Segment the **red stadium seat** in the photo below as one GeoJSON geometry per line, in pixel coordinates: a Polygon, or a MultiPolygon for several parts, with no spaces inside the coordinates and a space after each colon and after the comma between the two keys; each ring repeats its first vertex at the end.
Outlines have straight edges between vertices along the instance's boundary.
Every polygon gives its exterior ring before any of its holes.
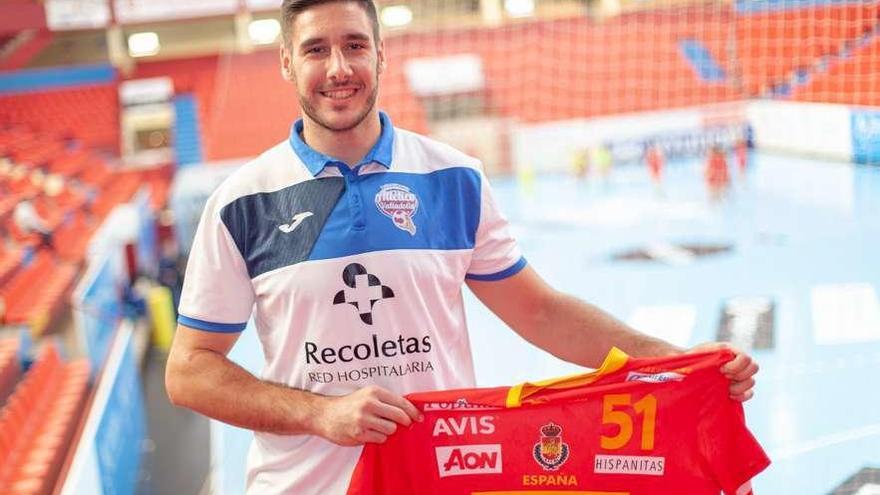
{"type": "MultiPolygon", "coordinates": [[[[743,80],[748,96],[760,96],[770,85],[790,80],[797,69],[811,70],[822,58],[839,54],[847,43],[852,43],[878,24],[878,3],[865,1],[863,4],[825,5],[813,8],[791,9],[737,16],[736,39],[737,54],[741,67],[743,80]]],[[[841,103],[854,103],[845,95],[840,95],[841,103]]]]}
{"type": "Polygon", "coordinates": [[[51,253],[39,252],[31,264],[17,272],[8,283],[0,287],[0,298],[5,304],[4,324],[28,325],[34,334],[40,334],[65,303],[79,270],[78,265],[53,259],[51,253]]]}
{"type": "Polygon", "coordinates": [[[137,172],[133,173],[129,172],[117,172],[107,176],[100,194],[91,206],[91,211],[99,218],[105,218],[115,206],[130,200],[135,193],[141,186],[141,182],[140,177],[137,172]]]}
{"type": "Polygon", "coordinates": [[[21,375],[21,368],[18,355],[18,343],[17,339],[4,339],[0,341],[0,408],[4,404],[19,380],[21,375]]]}
{"type": "Polygon", "coordinates": [[[77,214],[72,217],[71,221],[60,227],[54,234],[53,239],[55,248],[60,257],[68,261],[76,263],[83,263],[87,249],[92,236],[99,226],[98,221],[85,214],[77,214]]]}
{"type": "Polygon", "coordinates": [[[863,47],[855,49],[851,57],[834,65],[826,72],[818,73],[803,87],[796,90],[794,96],[797,100],[805,101],[826,102],[843,104],[876,106],[880,105],[880,84],[877,77],[880,72],[880,38],[876,38],[863,47]]]}
{"type": "Polygon", "coordinates": [[[80,416],[88,387],[89,373],[88,364],[84,359],[63,364],[54,345],[45,346],[34,364],[15,389],[8,402],[0,411],[0,493],[23,493],[48,494],[52,490],[72,436],[80,416]]]}
{"type": "Polygon", "coordinates": [[[78,88],[27,93],[0,97],[0,121],[13,122],[20,124],[26,124],[38,132],[78,138],[88,146],[117,153],[119,149],[119,108],[116,84],[105,84],[78,88]]]}
{"type": "MultiPolygon", "coordinates": [[[[16,247],[4,247],[0,246],[0,286],[1,286],[8,282],[19,268],[24,258],[24,250],[16,247]]],[[[1,320],[3,311],[0,311],[0,318],[1,320]]]]}

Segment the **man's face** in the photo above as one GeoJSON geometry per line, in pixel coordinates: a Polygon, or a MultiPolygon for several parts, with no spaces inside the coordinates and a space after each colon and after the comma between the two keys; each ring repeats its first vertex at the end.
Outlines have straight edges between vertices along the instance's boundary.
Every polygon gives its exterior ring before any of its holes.
{"type": "Polygon", "coordinates": [[[357,127],[374,109],[378,92],[378,77],[384,66],[384,52],[382,44],[374,39],[370,18],[361,6],[352,2],[333,2],[312,7],[299,14],[293,21],[290,46],[281,48],[282,71],[286,78],[295,83],[300,104],[306,117],[322,127],[334,131],[345,131],[357,127]]]}

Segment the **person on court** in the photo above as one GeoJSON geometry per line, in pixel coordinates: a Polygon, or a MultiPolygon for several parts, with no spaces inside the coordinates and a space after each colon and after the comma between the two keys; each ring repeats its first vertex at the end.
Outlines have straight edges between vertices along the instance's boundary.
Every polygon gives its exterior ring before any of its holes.
{"type": "MultiPolygon", "coordinates": [[[[179,326],[167,361],[166,388],[172,403],[255,432],[247,463],[247,494],[333,495],[343,493],[364,442],[384,442],[395,431],[421,419],[418,410],[402,396],[415,391],[474,387],[474,373],[461,290],[463,284],[524,339],[562,359],[596,368],[613,345],[634,356],[670,356],[687,351],[633,330],[596,307],[553,289],[528,265],[497,205],[478,161],[446,145],[393,126],[391,118],[376,107],[380,78],[387,64],[374,4],[368,0],[284,0],[281,9],[284,40],[280,49],[281,74],[293,85],[303,117],[292,125],[290,136],[235,172],[209,198],[194,239],[179,307],[179,326]],[[267,364],[257,378],[229,360],[227,354],[252,317],[267,364]]],[[[721,370],[730,380],[730,399],[744,402],[751,397],[757,365],[748,355],[738,352],[721,370]]]]}
{"type": "Polygon", "coordinates": [[[596,166],[597,173],[600,178],[602,183],[607,186],[612,170],[614,164],[613,161],[614,159],[611,150],[610,143],[603,142],[593,150],[595,154],[593,160],[596,166]]]}
{"type": "Polygon", "coordinates": [[[572,155],[572,171],[574,176],[579,179],[585,180],[589,177],[590,171],[590,154],[588,148],[577,148],[572,155]]]}
{"type": "Polygon", "coordinates": [[[730,175],[727,162],[727,158],[724,149],[719,145],[714,145],[710,150],[707,159],[704,171],[704,177],[711,201],[716,202],[722,199],[727,191],[730,181],[730,175]]]}
{"type": "Polygon", "coordinates": [[[745,178],[747,174],[749,166],[749,149],[748,142],[746,139],[742,139],[737,141],[734,148],[738,172],[741,179],[745,178]]]}
{"type": "Polygon", "coordinates": [[[663,171],[665,164],[665,158],[661,147],[655,143],[651,143],[646,148],[644,157],[651,179],[656,191],[660,191],[662,189],[663,171]]]}

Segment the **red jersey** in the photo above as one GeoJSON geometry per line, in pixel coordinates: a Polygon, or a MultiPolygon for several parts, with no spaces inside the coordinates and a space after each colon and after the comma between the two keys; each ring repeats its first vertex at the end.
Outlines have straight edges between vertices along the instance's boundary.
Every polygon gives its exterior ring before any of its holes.
{"type": "Polygon", "coordinates": [[[661,150],[654,148],[648,150],[646,157],[646,159],[650,174],[655,181],[660,179],[662,172],[664,159],[661,150]]]}
{"type": "Polygon", "coordinates": [[[743,142],[738,144],[735,149],[737,162],[738,167],[741,174],[745,174],[748,167],[748,147],[746,143],[743,142]]]}
{"type": "Polygon", "coordinates": [[[712,153],[709,159],[706,170],[706,180],[710,186],[717,187],[722,187],[728,184],[729,180],[730,180],[726,158],[724,154],[719,152],[720,153],[712,153]]]}
{"type": "Polygon", "coordinates": [[[769,465],[768,457],[746,427],[742,405],[729,398],[728,381],[718,369],[733,356],[730,351],[682,355],[670,358],[631,358],[614,348],[601,368],[593,373],[512,387],[458,390],[411,394],[407,398],[425,415],[425,421],[399,430],[383,444],[367,444],[352,475],[347,495],[508,495],[519,494],[642,495],[751,495],[750,479],[769,465]]]}

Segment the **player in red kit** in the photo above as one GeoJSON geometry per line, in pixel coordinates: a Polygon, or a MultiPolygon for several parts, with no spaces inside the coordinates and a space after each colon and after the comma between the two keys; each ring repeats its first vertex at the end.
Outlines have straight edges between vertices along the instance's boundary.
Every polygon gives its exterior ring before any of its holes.
{"type": "Polygon", "coordinates": [[[665,163],[665,158],[662,150],[658,144],[649,144],[645,152],[645,161],[647,165],[649,173],[656,189],[659,191],[662,185],[662,176],[665,163]]]}
{"type": "Polygon", "coordinates": [[[739,140],[735,146],[735,153],[736,161],[739,172],[741,178],[745,177],[748,168],[749,154],[748,143],[744,140],[739,140]]]}
{"type": "Polygon", "coordinates": [[[704,176],[710,196],[711,200],[716,201],[720,199],[726,191],[730,182],[730,178],[727,161],[724,151],[720,145],[714,145],[711,150],[708,157],[705,169],[704,176]]]}

